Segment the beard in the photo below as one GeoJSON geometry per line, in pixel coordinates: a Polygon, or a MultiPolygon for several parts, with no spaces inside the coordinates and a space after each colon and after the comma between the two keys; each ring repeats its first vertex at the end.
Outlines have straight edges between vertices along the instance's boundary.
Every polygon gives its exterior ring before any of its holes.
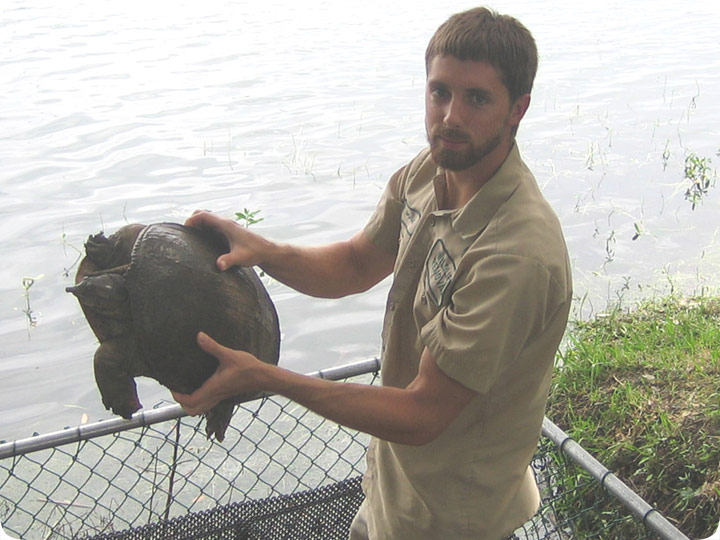
{"type": "Polygon", "coordinates": [[[502,138],[500,132],[480,143],[474,143],[468,135],[461,131],[449,128],[436,127],[427,136],[430,145],[432,157],[438,166],[451,171],[460,171],[468,169],[481,161],[500,144],[502,138]],[[441,137],[453,141],[468,143],[466,148],[462,150],[452,150],[442,146],[441,137]]]}

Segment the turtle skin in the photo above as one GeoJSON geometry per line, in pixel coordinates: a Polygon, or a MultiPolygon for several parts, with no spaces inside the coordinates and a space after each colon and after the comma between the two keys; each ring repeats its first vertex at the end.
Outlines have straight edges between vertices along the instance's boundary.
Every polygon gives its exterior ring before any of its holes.
{"type": "MultiPolygon", "coordinates": [[[[260,279],[252,268],[235,266],[221,273],[216,266],[217,257],[227,251],[227,243],[222,236],[212,231],[169,223],[148,225],[133,224],[123,227],[109,237],[101,233],[89,237],[85,245],[86,255],[81,262],[75,278],[76,286],[65,289],[77,297],[89,325],[100,343],[94,357],[95,378],[105,407],[124,418],[129,418],[141,407],[134,380],[138,376],[151,377],[173,391],[191,394],[217,369],[217,360],[200,349],[196,342],[197,333],[201,330],[229,348],[247,351],[266,363],[277,364],[280,344],[279,322],[274,305],[260,279]]],[[[222,442],[236,403],[252,396],[240,395],[223,401],[206,414],[206,434],[222,442]]]]}

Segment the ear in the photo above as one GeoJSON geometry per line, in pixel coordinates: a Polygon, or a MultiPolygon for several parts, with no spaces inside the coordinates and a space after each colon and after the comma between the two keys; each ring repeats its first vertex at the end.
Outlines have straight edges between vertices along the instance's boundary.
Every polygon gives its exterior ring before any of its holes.
{"type": "Polygon", "coordinates": [[[513,127],[517,127],[527,111],[530,105],[531,97],[529,93],[526,93],[517,98],[511,107],[510,114],[510,122],[513,127]]]}

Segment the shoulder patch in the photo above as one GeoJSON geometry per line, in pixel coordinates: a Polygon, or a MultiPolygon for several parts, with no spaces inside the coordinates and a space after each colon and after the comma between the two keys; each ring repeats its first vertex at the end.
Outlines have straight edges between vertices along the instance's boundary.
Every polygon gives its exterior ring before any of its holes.
{"type": "Polygon", "coordinates": [[[442,240],[438,238],[430,251],[426,260],[425,285],[428,295],[438,307],[442,304],[444,295],[447,288],[453,279],[456,269],[456,264],[442,240]]]}

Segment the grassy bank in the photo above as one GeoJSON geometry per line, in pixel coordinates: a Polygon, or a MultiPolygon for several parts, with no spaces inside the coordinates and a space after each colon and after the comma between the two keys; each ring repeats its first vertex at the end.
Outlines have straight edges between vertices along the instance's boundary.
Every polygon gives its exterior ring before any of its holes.
{"type": "MultiPolygon", "coordinates": [[[[568,347],[561,356],[562,367],[556,372],[547,415],[682,530],[689,537],[707,537],[716,529],[720,512],[720,298],[683,299],[671,297],[642,304],[630,312],[619,311],[573,326],[568,347]]],[[[589,507],[597,504],[592,493],[578,490],[578,506],[589,507]]],[[[603,520],[603,510],[586,514],[587,521],[603,520]]],[[[598,523],[587,523],[588,530],[598,530],[598,523]]]]}

